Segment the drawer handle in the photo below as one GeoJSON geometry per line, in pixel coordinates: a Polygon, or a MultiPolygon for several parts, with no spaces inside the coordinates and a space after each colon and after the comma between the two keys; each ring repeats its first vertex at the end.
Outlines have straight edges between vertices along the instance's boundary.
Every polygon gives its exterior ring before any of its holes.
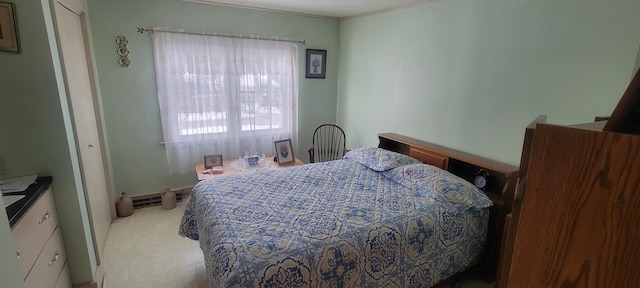
{"type": "Polygon", "coordinates": [[[39,221],[38,223],[41,224],[50,218],[50,213],[48,212],[47,211],[39,221]]]}
{"type": "Polygon", "coordinates": [[[17,258],[18,259],[22,258],[21,257],[21,250],[17,249],[19,250],[16,250],[17,258]]]}
{"type": "Polygon", "coordinates": [[[52,259],[51,261],[50,259],[49,266],[50,266],[59,259],[59,255],[58,251],[56,251],[52,259]]]}

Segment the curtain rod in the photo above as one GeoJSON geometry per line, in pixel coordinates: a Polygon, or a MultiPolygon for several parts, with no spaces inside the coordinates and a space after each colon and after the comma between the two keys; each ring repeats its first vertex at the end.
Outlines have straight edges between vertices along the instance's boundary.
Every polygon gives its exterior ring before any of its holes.
{"type": "Polygon", "coordinates": [[[205,33],[207,32],[200,33],[190,32],[178,31],[174,31],[155,28],[151,29],[147,29],[142,27],[137,27],[137,31],[141,34],[145,32],[155,32],[153,31],[161,32],[176,33],[194,35],[203,35],[223,37],[234,38],[250,39],[267,40],[273,41],[290,42],[299,44],[306,45],[306,40],[301,40],[303,41],[297,40],[277,39],[273,39],[262,37],[253,37],[237,35],[224,35],[212,33],[205,33]]]}

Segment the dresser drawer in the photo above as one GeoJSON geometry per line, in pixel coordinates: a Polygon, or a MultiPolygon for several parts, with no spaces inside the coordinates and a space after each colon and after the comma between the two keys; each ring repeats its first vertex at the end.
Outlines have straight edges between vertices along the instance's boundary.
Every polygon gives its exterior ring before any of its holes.
{"type": "Polygon", "coordinates": [[[23,279],[28,275],[34,262],[51,236],[57,225],[57,218],[54,206],[51,188],[48,188],[16,224],[12,231],[16,246],[19,265],[22,273],[23,279]]]}
{"type": "Polygon", "coordinates": [[[59,229],[56,229],[54,233],[51,237],[40,255],[36,261],[31,271],[25,281],[25,288],[36,288],[45,287],[50,288],[56,281],[65,264],[66,260],[61,234],[59,229]]]}
{"type": "Polygon", "coordinates": [[[70,277],[68,268],[68,264],[65,264],[55,284],[54,288],[68,288],[72,287],[71,280],[70,282],[70,277]]]}

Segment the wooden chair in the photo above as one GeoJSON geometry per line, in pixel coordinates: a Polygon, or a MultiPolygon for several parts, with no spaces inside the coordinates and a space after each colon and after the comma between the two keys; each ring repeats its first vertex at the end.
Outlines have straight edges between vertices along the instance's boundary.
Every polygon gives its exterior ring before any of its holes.
{"type": "Polygon", "coordinates": [[[344,131],[339,126],[332,124],[323,124],[315,129],[312,140],[312,147],[308,150],[309,154],[309,158],[311,163],[328,161],[342,159],[345,153],[349,151],[346,147],[346,137],[344,131]]]}

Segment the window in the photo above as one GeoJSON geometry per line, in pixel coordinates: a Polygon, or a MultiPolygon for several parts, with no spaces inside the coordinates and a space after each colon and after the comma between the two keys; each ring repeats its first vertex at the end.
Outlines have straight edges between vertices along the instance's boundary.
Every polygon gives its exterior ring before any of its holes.
{"type": "Polygon", "coordinates": [[[170,168],[174,172],[189,173],[194,163],[205,154],[224,154],[226,159],[237,157],[247,151],[269,154],[273,153],[273,142],[285,138],[297,139],[297,98],[298,94],[297,45],[289,42],[187,34],[156,31],[152,33],[158,92],[163,132],[170,168]]]}

